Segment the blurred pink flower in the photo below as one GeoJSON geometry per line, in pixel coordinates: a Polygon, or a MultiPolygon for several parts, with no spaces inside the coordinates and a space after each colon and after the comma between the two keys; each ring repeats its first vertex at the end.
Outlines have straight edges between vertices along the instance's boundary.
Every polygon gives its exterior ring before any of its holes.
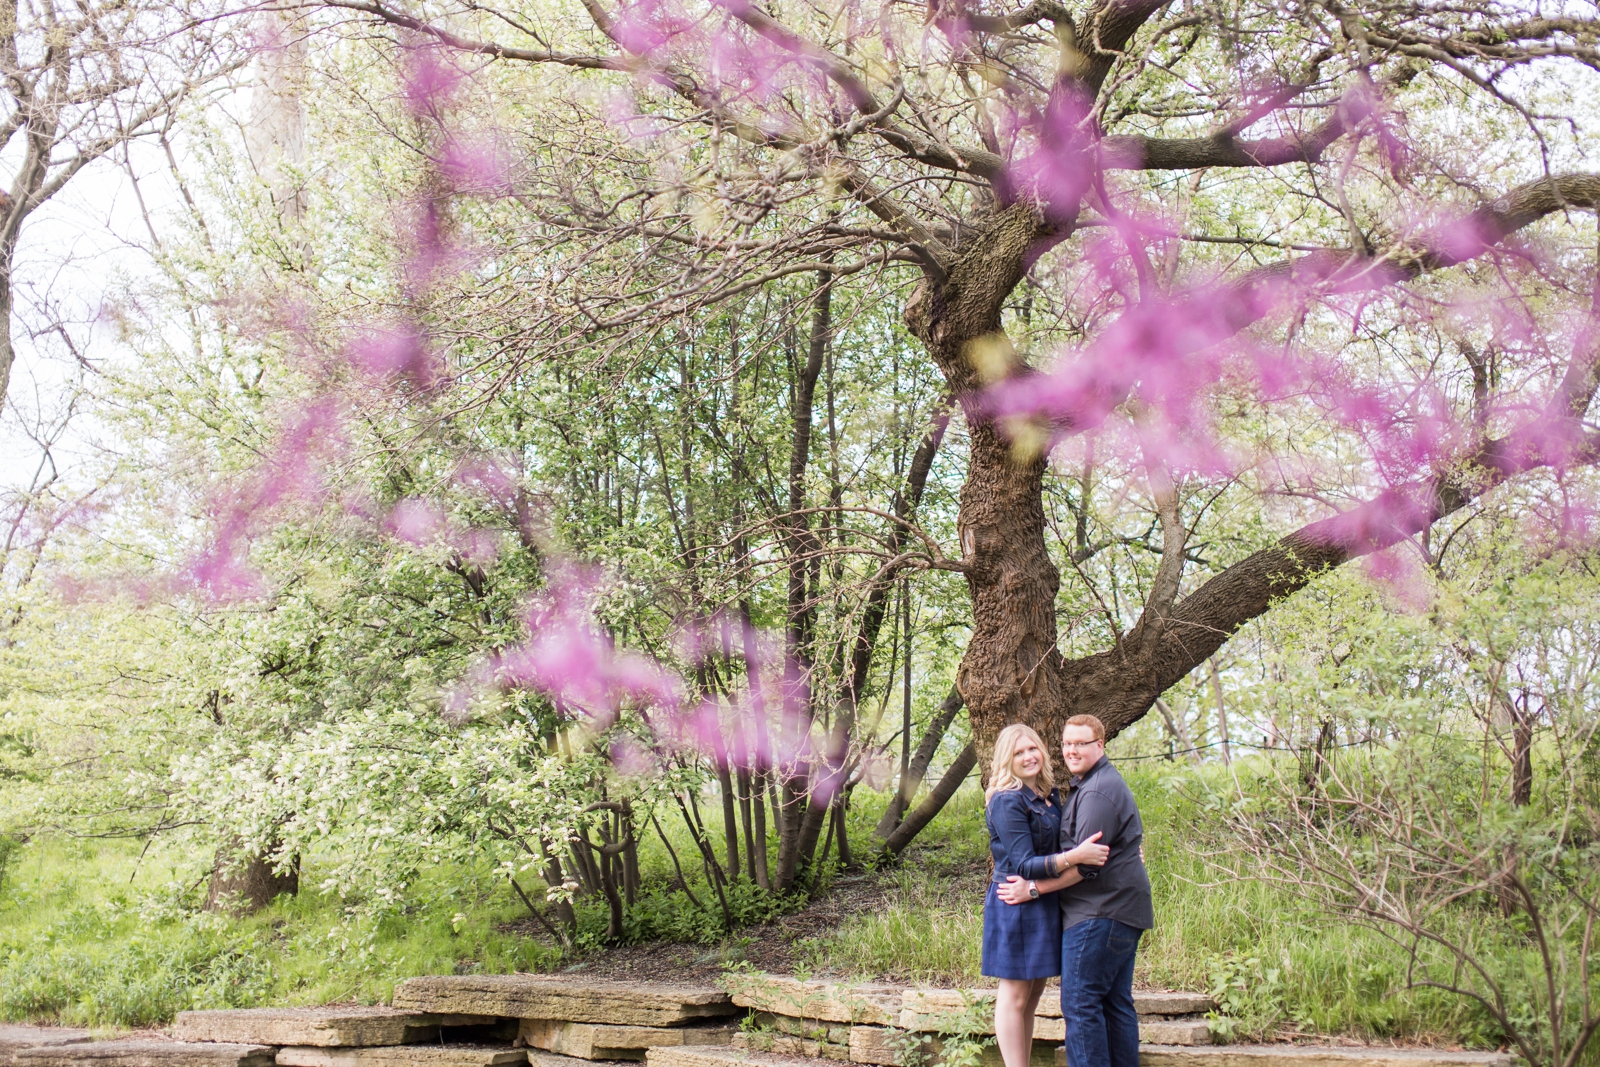
{"type": "Polygon", "coordinates": [[[501,195],[510,191],[510,158],[496,140],[487,136],[449,135],[435,163],[440,176],[457,193],[479,196],[501,195]]]}
{"type": "Polygon", "coordinates": [[[370,330],[352,343],[349,350],[351,362],[370,376],[381,379],[398,378],[409,380],[423,388],[429,387],[436,381],[440,364],[420,331],[413,327],[370,330]]]}
{"type": "Polygon", "coordinates": [[[449,105],[456,91],[468,76],[452,62],[453,54],[441,46],[426,45],[410,51],[403,66],[401,92],[407,106],[412,113],[419,116],[432,114],[449,105]]]}
{"type": "Polygon", "coordinates": [[[399,502],[392,510],[384,525],[386,530],[399,539],[418,546],[432,543],[449,524],[448,516],[441,509],[419,498],[408,498],[399,502]]]}
{"type": "Polygon", "coordinates": [[[1389,595],[1395,604],[1404,610],[1415,614],[1427,610],[1432,604],[1434,594],[1430,578],[1411,545],[1400,545],[1368,556],[1362,562],[1368,578],[1389,595]]]}

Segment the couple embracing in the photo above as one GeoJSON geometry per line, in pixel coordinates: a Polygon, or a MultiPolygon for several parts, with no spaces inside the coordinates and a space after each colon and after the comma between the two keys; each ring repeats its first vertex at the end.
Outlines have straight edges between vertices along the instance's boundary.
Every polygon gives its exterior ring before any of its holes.
{"type": "Polygon", "coordinates": [[[1132,997],[1135,952],[1142,932],[1154,926],[1151,890],[1142,855],[1142,823],[1130,789],[1105,757],[1104,725],[1092,715],[1069,717],[1061,737],[1063,758],[1072,778],[1064,800],[1054,784],[1049,754],[1037,732],[1022,723],[1006,726],[996,740],[986,806],[994,871],[985,901],[982,974],[999,979],[995,1028],[1005,1067],[1030,1067],[1035,1010],[1048,978],[1060,975],[1068,1067],[1138,1067],[1138,1023],[1132,997]]]}

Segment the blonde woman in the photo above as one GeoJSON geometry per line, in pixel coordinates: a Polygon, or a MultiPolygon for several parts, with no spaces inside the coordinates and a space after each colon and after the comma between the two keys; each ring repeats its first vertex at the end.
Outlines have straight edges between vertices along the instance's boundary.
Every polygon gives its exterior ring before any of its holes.
{"type": "Polygon", "coordinates": [[[1034,881],[1049,878],[1058,889],[1080,880],[1076,864],[1102,865],[1109,851],[1096,843],[1098,833],[1067,853],[1057,854],[1063,804],[1055,789],[1048,754],[1037,732],[1021,723],[1006,726],[997,736],[986,797],[986,817],[995,869],[985,899],[982,974],[998,979],[995,1021],[996,1034],[1005,1067],[1030,1067],[1035,1011],[1047,979],[1061,973],[1061,912],[1053,893],[1040,893],[1034,881]],[[1000,901],[996,888],[1014,876],[1028,880],[1029,898],[1016,906],[1000,901]]]}

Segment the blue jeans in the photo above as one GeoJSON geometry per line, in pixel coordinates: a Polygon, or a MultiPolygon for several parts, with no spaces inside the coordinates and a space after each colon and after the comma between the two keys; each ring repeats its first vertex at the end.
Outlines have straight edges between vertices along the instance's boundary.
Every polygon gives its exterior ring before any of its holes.
{"type": "Polygon", "coordinates": [[[1062,940],[1061,1004],[1066,1030],[1065,1048],[1068,1067],[1139,1067],[1139,1032],[1132,994],[1135,954],[1142,931],[1111,918],[1085,920],[1063,930],[1062,940]]]}

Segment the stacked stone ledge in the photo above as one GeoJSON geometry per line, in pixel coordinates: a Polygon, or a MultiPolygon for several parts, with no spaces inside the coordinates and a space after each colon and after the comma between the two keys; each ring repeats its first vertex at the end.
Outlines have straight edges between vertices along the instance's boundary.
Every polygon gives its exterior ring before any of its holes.
{"type": "Polygon", "coordinates": [[[726,991],[717,988],[660,983],[635,983],[547,976],[508,975],[504,976],[448,976],[417,978],[401,983],[394,997],[395,1008],[496,1016],[516,1020],[516,1046],[574,1060],[642,1061],[653,1047],[728,1045],[734,1030],[725,1020],[738,1012],[726,991]]]}
{"type": "MultiPolygon", "coordinates": [[[[850,985],[734,972],[723,977],[736,1005],[751,1010],[748,1029],[734,1036],[733,1048],[762,1053],[898,1067],[910,1062],[937,1062],[942,1046],[938,1034],[957,1030],[976,1036],[992,1035],[992,990],[910,989],[879,985],[850,985]]],[[[1210,1031],[1202,1014],[1214,1007],[1209,997],[1194,993],[1140,993],[1134,996],[1141,1019],[1141,1038],[1146,1044],[1195,1045],[1210,1043],[1210,1031]]],[[[1040,1067],[1055,1065],[1065,1029],[1058,1005],[1046,997],[1036,1018],[1035,1062],[1040,1067]]],[[[710,1067],[709,1063],[694,1064],[686,1053],[682,1056],[651,1055],[652,1067],[710,1067]]],[[[998,1051],[990,1044],[987,1059],[998,1066],[998,1051]]]]}
{"type": "MultiPolygon", "coordinates": [[[[1507,1053],[1389,1048],[1265,1045],[1209,1046],[1165,1046],[1144,1044],[1140,1050],[1141,1067],[1514,1067],[1515,1059],[1507,1053]]],[[[820,1067],[821,1061],[778,1053],[725,1048],[690,1049],[680,1048],[652,1050],[649,1057],[650,1067],[820,1067]]],[[[1065,1059],[1057,1058],[1053,1062],[1060,1067],[1065,1059]]],[[[1042,1063],[1036,1052],[1034,1064],[1042,1063]]]]}
{"type": "Polygon", "coordinates": [[[16,1052],[14,1061],[17,1067],[159,1067],[267,1067],[275,1062],[275,1050],[269,1046],[228,1043],[187,1043],[164,1040],[135,1039],[25,1048],[16,1052]]]}
{"type": "MultiPolygon", "coordinates": [[[[0,1067],[449,1067],[589,1067],[594,1062],[646,1061],[646,1067],[827,1067],[829,1060],[892,1067],[939,1067],[942,1035],[960,1033],[981,1038],[992,1032],[992,991],[920,989],[810,981],[735,972],[724,976],[722,987],[584,979],[570,975],[442,976],[411,979],[397,987],[393,1006],[180,1012],[170,1040],[133,1039],[96,1041],[84,1030],[0,1026],[0,1067]]],[[[1499,1054],[1264,1046],[1212,1046],[1201,1013],[1213,1007],[1207,997],[1183,993],[1139,993],[1142,1067],[1511,1067],[1511,1057],[1499,1054]]],[[[1048,996],[1038,1012],[1033,1067],[1066,1067],[1059,1046],[1064,1029],[1057,1005],[1048,996]]],[[[985,1067],[999,1067],[999,1056],[990,1044],[985,1067]]]]}
{"type": "MultiPolygon", "coordinates": [[[[1141,1044],[1193,1046],[1211,1044],[1210,1030],[1204,1015],[1215,1007],[1210,997],[1198,993],[1136,991],[1134,995],[1135,1009],[1139,1016],[1141,1044]]],[[[948,1028],[950,1020],[972,1009],[982,996],[992,997],[992,992],[955,990],[906,990],[898,1023],[901,1029],[913,1032],[939,1031],[948,1028]]],[[[1038,1006],[1035,1022],[1035,1042],[1059,1046],[1065,1039],[1065,1026],[1054,990],[1048,990],[1038,1006]]]]}
{"type": "Polygon", "coordinates": [[[54,1027],[42,1027],[15,1025],[0,1025],[0,1067],[13,1067],[17,1053],[22,1050],[84,1043],[92,1039],[88,1030],[54,1027]]]}
{"type": "MultiPolygon", "coordinates": [[[[251,1043],[280,1046],[339,1047],[396,1046],[437,1040],[442,1020],[438,1015],[413,1013],[384,1007],[355,1007],[188,1011],[179,1013],[172,1028],[174,1040],[190,1043],[251,1043]]],[[[455,1019],[456,1025],[496,1022],[491,1018],[455,1019]]]]}

